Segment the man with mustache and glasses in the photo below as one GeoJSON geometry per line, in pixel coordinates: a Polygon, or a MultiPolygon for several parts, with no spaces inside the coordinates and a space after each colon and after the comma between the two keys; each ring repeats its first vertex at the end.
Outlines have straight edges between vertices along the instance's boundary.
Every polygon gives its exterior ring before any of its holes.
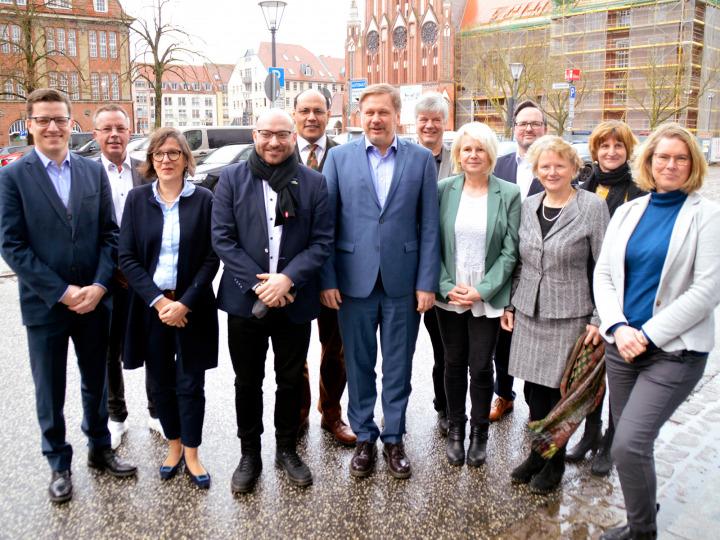
{"type": "Polygon", "coordinates": [[[253,135],[255,147],[248,160],[224,169],[217,184],[213,209],[212,241],[214,249],[225,265],[218,292],[218,307],[228,313],[228,344],[235,375],[235,398],[238,433],[241,443],[242,457],[232,477],[231,489],[234,494],[251,492],[262,470],[261,445],[263,400],[262,387],[268,342],[272,341],[276,384],[275,409],[276,464],[285,471],[290,482],[300,487],[308,487],[313,481],[311,471],[296,452],[302,393],[303,369],[308,351],[312,321],[320,312],[319,270],[331,252],[332,232],[325,180],[321,174],[299,163],[295,154],[296,135],[292,118],[283,110],[271,109],[260,114],[253,135]]]}
{"type": "Polygon", "coordinates": [[[0,253],[18,277],[22,318],[27,331],[30,362],[35,388],[37,411],[42,437],[42,450],[52,470],[49,492],[51,502],[62,503],[72,498],[71,464],[73,451],[66,439],[64,410],[68,343],[72,339],[80,372],[83,413],[82,429],[89,442],[88,465],[117,477],[133,476],[137,469],[119,459],[111,447],[106,396],[106,362],[111,305],[109,290],[117,263],[117,230],[108,178],[100,163],[70,154],[68,143],[72,129],[71,104],[66,94],[53,89],[37,89],[27,97],[27,129],[34,136],[35,150],[0,171],[0,253]]]}
{"type": "MultiPolygon", "coordinates": [[[[322,306],[317,321],[321,347],[318,410],[322,414],[321,427],[333,435],[336,441],[344,445],[354,446],[357,438],[349,427],[342,419],[342,410],[340,401],[346,385],[346,375],[343,348],[335,310],[322,306]]],[[[297,134],[296,155],[301,163],[321,173],[329,150],[338,145],[324,134],[329,117],[330,100],[318,90],[310,89],[296,95],[294,105],[294,117],[297,134]]],[[[308,428],[308,417],[311,404],[311,396],[308,367],[306,360],[304,370],[303,400],[300,416],[300,434],[308,428]]]]}
{"type": "MultiPolygon", "coordinates": [[[[94,137],[100,146],[101,154],[96,160],[102,165],[108,176],[111,190],[116,222],[120,227],[127,194],[131,189],[144,183],[143,179],[136,169],[141,163],[131,158],[126,151],[130,138],[130,120],[126,111],[118,104],[107,104],[97,109],[94,115],[94,137]]],[[[123,435],[128,429],[127,419],[128,413],[125,400],[124,383],[121,360],[123,343],[128,314],[128,283],[118,268],[113,277],[112,289],[113,302],[107,363],[109,428],[111,435],[111,445],[114,450],[121,444],[123,435]]],[[[151,396],[151,392],[146,382],[149,415],[148,426],[163,435],[151,396]]]]}

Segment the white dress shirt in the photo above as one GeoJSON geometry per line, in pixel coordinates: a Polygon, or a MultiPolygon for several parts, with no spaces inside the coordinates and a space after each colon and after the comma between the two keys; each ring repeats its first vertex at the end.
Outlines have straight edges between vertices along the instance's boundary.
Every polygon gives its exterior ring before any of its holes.
{"type": "Polygon", "coordinates": [[[327,136],[323,135],[319,140],[314,143],[310,143],[302,137],[298,135],[297,138],[297,146],[299,150],[300,156],[303,164],[307,165],[307,160],[310,153],[310,148],[313,144],[317,145],[315,153],[318,164],[321,164],[327,145],[327,136]]]}
{"type": "Polygon", "coordinates": [[[278,195],[270,186],[266,180],[262,180],[268,228],[269,262],[269,273],[277,273],[277,268],[279,256],[280,245],[283,229],[282,225],[275,226],[276,216],[276,210],[278,195]]]}
{"type": "Polygon", "coordinates": [[[125,203],[128,193],[133,187],[132,175],[130,158],[127,154],[122,164],[122,170],[119,170],[117,166],[106,158],[102,153],[101,156],[101,162],[108,175],[117,224],[120,226],[125,203]]]}
{"type": "Polygon", "coordinates": [[[523,201],[527,198],[534,176],[530,163],[523,157],[516,153],[517,172],[516,177],[516,182],[521,192],[521,200],[523,201]]]}

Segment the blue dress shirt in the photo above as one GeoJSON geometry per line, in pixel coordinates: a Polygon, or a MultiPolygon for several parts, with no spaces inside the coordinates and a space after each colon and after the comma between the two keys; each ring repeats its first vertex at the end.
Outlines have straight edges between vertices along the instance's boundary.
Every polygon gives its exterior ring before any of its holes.
{"type": "MultiPolygon", "coordinates": [[[[185,180],[183,189],[178,198],[168,207],[157,192],[157,180],[152,183],[153,194],[163,213],[164,220],[163,225],[161,245],[158,261],[153,277],[153,282],[162,290],[175,290],[177,280],[177,262],[179,250],[180,238],[179,203],[181,197],[188,197],[195,191],[195,185],[185,180]]],[[[150,307],[163,297],[160,295],[151,302],[150,307]]]]}
{"type": "Polygon", "coordinates": [[[42,162],[45,169],[54,187],[65,207],[68,208],[70,195],[71,183],[71,163],[69,157],[69,151],[66,155],[60,167],[56,162],[46,156],[35,146],[34,150],[42,162]]]}
{"type": "Polygon", "coordinates": [[[385,156],[382,156],[379,150],[365,136],[365,143],[369,166],[373,177],[373,183],[381,208],[384,208],[385,202],[390,189],[394,170],[397,148],[397,136],[395,136],[391,145],[387,150],[385,156]]]}

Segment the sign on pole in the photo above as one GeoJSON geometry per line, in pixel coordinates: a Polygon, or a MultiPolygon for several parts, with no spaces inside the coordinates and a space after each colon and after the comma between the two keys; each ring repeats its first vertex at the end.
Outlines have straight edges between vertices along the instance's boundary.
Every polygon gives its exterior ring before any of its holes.
{"type": "Polygon", "coordinates": [[[568,131],[571,131],[573,123],[574,117],[575,106],[576,94],[576,88],[572,83],[569,87],[569,96],[568,119],[568,131]]]}
{"type": "Polygon", "coordinates": [[[570,83],[581,79],[581,70],[579,69],[566,69],[565,72],[565,77],[566,81],[570,83]]]}
{"type": "Polygon", "coordinates": [[[268,69],[268,73],[276,75],[280,86],[283,87],[285,86],[284,69],[285,68],[275,67],[271,67],[268,69]]]}
{"type": "Polygon", "coordinates": [[[350,94],[349,103],[352,110],[357,109],[359,101],[360,96],[362,92],[367,86],[367,79],[350,79],[350,94]]]}
{"type": "Polygon", "coordinates": [[[264,84],[264,88],[266,96],[272,102],[273,106],[275,101],[279,96],[281,87],[279,83],[278,78],[276,73],[269,73],[266,78],[264,84]]]}
{"type": "Polygon", "coordinates": [[[552,84],[552,89],[555,90],[562,90],[567,89],[570,87],[570,83],[566,82],[558,82],[552,84]]]}
{"type": "Polygon", "coordinates": [[[414,112],[415,106],[421,97],[423,89],[422,85],[406,85],[404,86],[400,86],[399,90],[401,98],[402,107],[401,112],[400,123],[404,125],[415,125],[415,117],[414,112]]]}

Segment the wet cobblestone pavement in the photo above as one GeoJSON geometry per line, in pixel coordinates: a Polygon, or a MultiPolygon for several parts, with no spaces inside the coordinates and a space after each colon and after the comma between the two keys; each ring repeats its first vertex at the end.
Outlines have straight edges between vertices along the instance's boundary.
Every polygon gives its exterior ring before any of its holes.
{"type": "MultiPolygon", "coordinates": [[[[183,474],[168,482],[161,482],[156,471],[166,452],[163,440],[147,428],[143,371],[125,372],[130,428],[118,452],[139,466],[137,479],[117,480],[87,468],[85,441],[80,428],[81,415],[78,371],[72,353],[69,361],[66,412],[68,439],[76,450],[73,465],[74,499],[59,508],[48,502],[46,490],[50,472],[40,450],[25,332],[20,322],[16,281],[4,277],[0,282],[0,438],[4,476],[0,493],[0,539],[89,538],[499,538],[507,539],[595,538],[606,528],[625,521],[623,502],[615,471],[606,479],[591,476],[589,461],[568,465],[560,491],[549,496],[531,495],[525,487],[513,487],[509,481],[509,471],[522,460],[530,443],[525,431],[528,409],[520,397],[513,413],[491,427],[487,464],[479,469],[448,466],[444,453],[444,440],[437,434],[432,401],[430,342],[422,327],[414,362],[413,389],[408,412],[406,447],[415,472],[408,482],[391,479],[381,458],[372,477],[364,480],[351,479],[347,469],[353,451],[339,446],[319,427],[319,414],[312,410],[310,432],[301,440],[300,451],[314,473],[314,486],[304,490],[293,487],[274,466],[274,439],[271,420],[275,391],[270,361],[267,365],[263,445],[263,472],[254,494],[232,497],[229,482],[241,451],[235,433],[233,374],[227,351],[223,316],[221,326],[221,356],[219,368],[208,372],[206,418],[201,456],[214,481],[208,493],[194,489],[183,474]]],[[[720,347],[715,348],[699,386],[663,429],[656,445],[660,539],[717,539],[720,528],[720,347]]],[[[314,333],[310,354],[312,389],[316,399],[319,346],[314,333]]],[[[720,202],[720,167],[713,167],[705,194],[720,202]]]]}

